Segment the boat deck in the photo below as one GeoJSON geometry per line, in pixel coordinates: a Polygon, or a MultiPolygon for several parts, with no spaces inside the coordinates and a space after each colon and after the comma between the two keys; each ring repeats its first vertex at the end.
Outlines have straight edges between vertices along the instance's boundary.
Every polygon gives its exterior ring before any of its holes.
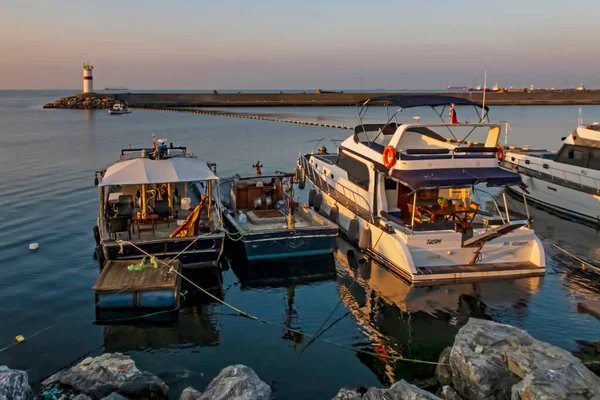
{"type": "MultiPolygon", "coordinates": [[[[180,278],[178,274],[172,272],[163,264],[159,262],[159,267],[155,269],[150,264],[141,270],[129,270],[128,265],[137,264],[142,260],[133,260],[107,261],[93,288],[95,292],[97,308],[134,308],[138,307],[149,308],[176,307],[179,303],[180,278]]],[[[161,259],[161,261],[170,264],[176,271],[180,271],[180,262],[176,260],[161,259]]]]}
{"type": "Polygon", "coordinates": [[[434,280],[438,283],[461,281],[475,281],[488,278],[513,278],[522,277],[541,276],[545,274],[545,268],[537,265],[531,262],[517,263],[496,263],[454,266],[445,266],[432,268],[422,267],[417,267],[417,274],[413,277],[415,285],[426,284],[434,280]]]}
{"type": "MultiPolygon", "coordinates": [[[[272,210],[250,210],[244,211],[247,217],[246,229],[251,232],[254,233],[266,231],[272,231],[284,229],[288,230],[286,216],[282,213],[280,211],[271,209],[272,210]]],[[[295,211],[295,228],[297,229],[326,226],[328,221],[316,215],[311,219],[307,218],[308,214],[306,215],[302,212],[295,211]]]]}

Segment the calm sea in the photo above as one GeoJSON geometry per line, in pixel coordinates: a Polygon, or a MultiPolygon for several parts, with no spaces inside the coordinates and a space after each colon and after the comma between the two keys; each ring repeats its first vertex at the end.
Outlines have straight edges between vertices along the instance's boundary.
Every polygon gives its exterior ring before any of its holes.
{"type": "MultiPolygon", "coordinates": [[[[331,398],[341,386],[383,385],[395,380],[425,378],[432,375],[431,367],[364,355],[322,341],[313,342],[287,328],[314,334],[332,313],[322,338],[350,348],[431,360],[446,346],[469,316],[488,318],[527,329],[533,336],[567,349],[576,349],[575,339],[600,340],[600,321],[576,312],[576,303],[584,298],[600,298],[600,276],[551,247],[554,243],[593,263],[600,264],[600,234],[594,230],[556,217],[539,210],[533,210],[536,231],[546,245],[548,269],[546,277],[413,289],[379,267],[347,256],[349,248],[342,240],[335,258],[247,269],[235,264],[226,266],[218,294],[233,305],[273,323],[263,324],[237,316],[228,308],[189,292],[177,320],[169,323],[121,318],[97,324],[92,287],[98,275],[92,231],[97,215],[98,204],[93,171],[111,165],[122,147],[150,145],[151,133],[189,147],[200,157],[217,162],[222,176],[250,168],[258,159],[271,169],[293,169],[298,152],[311,149],[319,138],[343,139],[349,131],[221,117],[135,110],[131,115],[108,117],[104,111],[43,110],[41,105],[71,92],[47,91],[0,91],[0,349],[12,345],[19,334],[28,340],[0,351],[0,364],[27,370],[33,384],[89,355],[115,350],[131,355],[139,367],[157,374],[169,384],[173,398],[188,384],[201,390],[224,366],[240,362],[249,365],[275,390],[280,399],[331,398]],[[29,253],[28,243],[39,242],[39,252],[29,253]]],[[[509,142],[554,148],[576,126],[578,107],[495,107],[491,113],[492,121],[511,121],[509,142]]],[[[237,110],[273,114],[286,119],[300,119],[352,125],[356,120],[353,108],[275,108],[237,110]]],[[[584,107],[583,114],[587,121],[600,120],[600,107],[584,107]]],[[[418,110],[424,121],[434,115],[418,110]]],[[[374,115],[384,115],[384,109],[377,109],[374,115]]],[[[404,115],[410,119],[418,112],[404,115]]]]}

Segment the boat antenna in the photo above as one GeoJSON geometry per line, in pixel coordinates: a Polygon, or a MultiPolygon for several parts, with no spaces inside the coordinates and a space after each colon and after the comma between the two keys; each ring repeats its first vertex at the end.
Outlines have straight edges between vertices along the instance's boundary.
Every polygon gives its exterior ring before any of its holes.
{"type": "Polygon", "coordinates": [[[584,125],[583,118],[583,114],[582,107],[579,107],[578,112],[578,125],[584,125]]]}
{"type": "Polygon", "coordinates": [[[487,82],[487,69],[485,69],[484,72],[484,77],[483,96],[483,105],[482,114],[481,123],[484,123],[485,117],[487,113],[486,112],[485,105],[487,82]]]}

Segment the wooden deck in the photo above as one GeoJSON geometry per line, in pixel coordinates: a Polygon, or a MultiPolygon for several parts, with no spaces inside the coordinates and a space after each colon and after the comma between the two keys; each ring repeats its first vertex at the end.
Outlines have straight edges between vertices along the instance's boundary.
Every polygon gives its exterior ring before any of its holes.
{"type": "MultiPolygon", "coordinates": [[[[176,307],[179,303],[180,276],[173,272],[169,272],[169,268],[159,262],[159,268],[155,269],[151,266],[147,266],[140,271],[128,270],[128,265],[139,263],[141,260],[131,260],[107,261],[93,289],[96,294],[96,305],[101,308],[158,307],[176,307]]],[[[171,264],[176,271],[180,271],[180,264],[179,260],[171,261],[163,259],[161,261],[171,264]]]]}

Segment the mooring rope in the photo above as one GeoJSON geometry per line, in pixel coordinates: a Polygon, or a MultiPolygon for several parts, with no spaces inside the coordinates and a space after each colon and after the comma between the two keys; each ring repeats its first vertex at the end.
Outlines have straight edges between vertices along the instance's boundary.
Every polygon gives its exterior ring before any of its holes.
{"type": "Polygon", "coordinates": [[[600,272],[600,267],[594,265],[574,255],[555,244],[553,244],[553,246],[569,256],[585,265],[589,266],[590,267],[598,272],[600,272]]]}

